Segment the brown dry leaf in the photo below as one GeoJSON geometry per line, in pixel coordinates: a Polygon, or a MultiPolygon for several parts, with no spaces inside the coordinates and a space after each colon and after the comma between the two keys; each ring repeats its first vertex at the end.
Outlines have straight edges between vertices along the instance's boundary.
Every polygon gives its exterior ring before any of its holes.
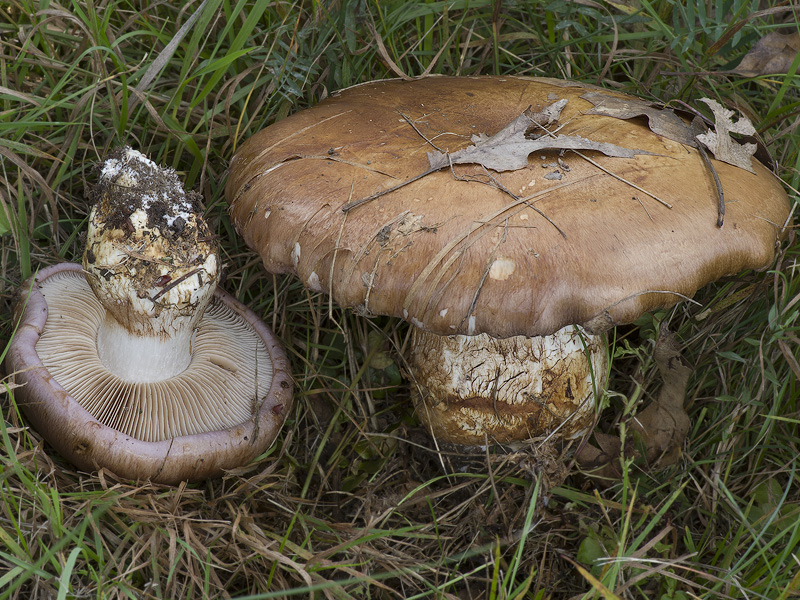
{"type": "Polygon", "coordinates": [[[700,132],[669,109],[659,107],[651,103],[641,100],[623,99],[600,92],[593,91],[583,94],[581,98],[591,102],[595,108],[586,112],[589,114],[605,115],[625,120],[642,116],[647,117],[650,130],[657,134],[694,148],[697,144],[695,137],[700,132]]]}
{"type": "Polygon", "coordinates": [[[700,142],[711,151],[716,159],[753,172],[750,156],[755,154],[757,146],[751,143],[740,144],[731,138],[730,133],[753,136],[756,132],[751,122],[743,115],[736,123],[732,119],[734,113],[710,98],[699,99],[711,108],[715,120],[714,131],[706,130],[699,118],[689,124],[671,110],[654,105],[645,101],[622,99],[599,92],[587,92],[582,98],[592,103],[596,107],[586,113],[610,116],[625,120],[642,116],[647,117],[650,131],[691,147],[697,147],[700,142]]]}
{"type": "Polygon", "coordinates": [[[662,468],[676,463],[680,456],[682,445],[690,428],[690,421],[684,407],[686,386],[692,370],[681,358],[679,346],[674,334],[662,328],[655,349],[655,361],[663,381],[662,388],[657,399],[636,416],[630,424],[631,430],[639,437],[644,450],[647,464],[655,468],[662,468]]]}
{"type": "Polygon", "coordinates": [[[599,483],[610,485],[619,481],[622,477],[621,465],[619,460],[623,450],[619,437],[597,431],[593,435],[593,440],[596,445],[585,443],[577,453],[576,458],[583,472],[599,483]]]}
{"type": "Polygon", "coordinates": [[[800,50],[800,34],[796,31],[786,34],[774,31],[759,40],[732,72],[745,76],[752,77],[760,75],[788,73],[792,64],[800,50]]]}
{"type": "Polygon", "coordinates": [[[453,153],[429,152],[428,159],[432,170],[437,170],[452,164],[478,164],[498,172],[517,170],[528,167],[528,156],[534,152],[546,150],[595,150],[611,157],[631,158],[637,154],[650,154],[642,150],[630,149],[606,142],[598,142],[578,136],[554,135],[543,135],[535,139],[530,139],[528,135],[537,133],[536,126],[543,126],[557,119],[566,101],[562,100],[550,105],[541,112],[532,115],[526,111],[507,126],[491,137],[485,135],[473,136],[473,145],[453,153]],[[552,108],[560,103],[560,107],[552,108]]]}
{"type": "Polygon", "coordinates": [[[752,165],[751,158],[756,153],[757,145],[752,143],[739,144],[731,138],[730,133],[752,136],[756,134],[756,130],[747,117],[743,116],[737,121],[733,121],[734,112],[724,107],[714,100],[707,98],[699,99],[709,106],[714,116],[714,132],[710,131],[696,136],[698,140],[711,151],[716,159],[749,171],[754,172],[752,165]]]}
{"type": "Polygon", "coordinates": [[[698,149],[717,185],[718,202],[719,206],[717,225],[723,227],[725,207],[723,190],[716,171],[706,155],[704,147],[708,148],[717,159],[754,173],[751,158],[759,149],[758,144],[748,143],[741,144],[731,138],[730,133],[752,136],[756,133],[752,123],[744,116],[736,122],[732,121],[733,112],[726,109],[713,100],[706,98],[700,99],[711,108],[715,119],[714,131],[707,129],[701,118],[696,116],[689,124],[671,110],[642,100],[618,98],[604,93],[591,91],[580,96],[595,105],[587,114],[603,115],[625,120],[643,116],[647,118],[649,129],[659,135],[698,149]]]}
{"type": "Polygon", "coordinates": [[[530,108],[523,113],[530,119],[530,122],[540,127],[544,127],[559,120],[562,112],[568,101],[567,99],[561,99],[551,103],[541,111],[537,113],[531,111],[530,108]]]}
{"type": "Polygon", "coordinates": [[[684,407],[685,391],[691,369],[681,358],[679,346],[674,334],[662,327],[654,351],[654,358],[663,382],[658,398],[642,411],[627,425],[637,444],[639,451],[634,450],[629,439],[623,445],[618,437],[600,432],[593,432],[593,444],[585,444],[575,457],[583,472],[599,485],[606,485],[619,481],[622,475],[619,460],[621,456],[632,456],[638,459],[643,457],[645,464],[652,469],[662,469],[679,461],[682,446],[690,428],[690,421],[684,407]]]}

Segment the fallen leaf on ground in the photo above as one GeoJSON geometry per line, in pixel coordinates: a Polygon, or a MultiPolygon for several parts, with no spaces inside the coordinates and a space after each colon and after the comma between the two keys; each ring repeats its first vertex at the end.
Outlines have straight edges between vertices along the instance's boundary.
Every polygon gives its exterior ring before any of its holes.
{"type": "Polygon", "coordinates": [[[637,415],[629,424],[630,428],[638,437],[645,454],[647,464],[657,469],[677,463],[680,456],[682,445],[690,428],[690,421],[684,407],[686,386],[692,370],[681,358],[680,351],[675,335],[669,332],[662,331],[656,344],[654,357],[663,382],[658,398],[637,415]]]}
{"type": "Polygon", "coordinates": [[[661,469],[678,462],[683,444],[690,428],[690,421],[684,407],[686,386],[692,370],[682,359],[675,335],[662,327],[654,351],[654,358],[662,380],[662,387],[657,398],[629,422],[627,428],[633,439],[626,439],[624,445],[618,436],[595,431],[592,437],[594,444],[586,443],[575,456],[583,472],[599,484],[610,485],[622,478],[620,456],[636,458],[652,469],[661,469]]]}
{"type": "Polygon", "coordinates": [[[714,100],[707,98],[699,99],[709,106],[714,116],[714,130],[696,136],[698,140],[711,151],[716,159],[749,171],[754,172],[752,165],[751,158],[755,153],[757,148],[756,144],[750,143],[740,144],[731,138],[731,133],[749,136],[755,135],[756,131],[751,122],[743,115],[737,122],[733,121],[734,112],[724,107],[714,100]]]}
{"type": "Polygon", "coordinates": [[[594,150],[611,157],[631,158],[638,154],[650,154],[642,150],[625,148],[608,142],[600,142],[573,135],[554,135],[546,134],[531,140],[528,135],[538,133],[536,125],[545,125],[537,119],[537,115],[549,115],[555,112],[549,106],[541,112],[533,115],[525,112],[500,131],[490,137],[486,135],[473,136],[474,145],[452,153],[429,152],[428,157],[431,169],[437,170],[452,164],[478,164],[498,172],[517,170],[528,167],[528,157],[531,153],[546,150],[594,150]]]}
{"type": "Polygon", "coordinates": [[[759,40],[755,45],[745,56],[737,67],[733,69],[734,73],[750,77],[771,74],[787,74],[800,49],[800,36],[799,32],[784,33],[773,31],[759,40]]]}
{"type": "Polygon", "coordinates": [[[620,437],[596,431],[592,436],[594,444],[588,443],[581,447],[577,454],[576,459],[584,473],[588,474],[594,480],[607,485],[611,485],[621,480],[622,476],[620,460],[623,451],[620,437]]]}

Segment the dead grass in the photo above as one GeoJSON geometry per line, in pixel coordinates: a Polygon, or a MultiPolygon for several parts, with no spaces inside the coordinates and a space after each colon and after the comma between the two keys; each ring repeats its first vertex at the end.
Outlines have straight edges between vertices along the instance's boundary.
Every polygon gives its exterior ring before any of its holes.
{"type": "MultiPolygon", "coordinates": [[[[661,99],[709,96],[740,107],[761,130],[789,185],[800,183],[797,75],[743,77],[727,72],[754,42],[782,23],[800,29],[798,8],[789,4],[729,2],[723,12],[708,4],[637,1],[604,4],[585,2],[428,2],[241,2],[208,0],[193,27],[171,47],[170,41],[201,4],[107,2],[33,5],[16,0],[0,6],[0,298],[8,315],[15,287],[39,266],[80,257],[92,165],[110,148],[127,142],[183,173],[188,187],[201,190],[220,236],[228,272],[224,287],[255,309],[285,342],[295,368],[297,403],[277,444],[256,463],[220,480],[175,488],[118,481],[108,474],[79,474],[26,427],[6,387],[0,459],[0,598],[576,598],[792,598],[800,594],[800,487],[796,470],[798,406],[798,243],[791,234],[773,272],[730,278],[700,293],[701,307],[685,304],[616,331],[613,385],[598,427],[615,434],[623,414],[635,411],[658,392],[658,380],[651,355],[658,324],[665,320],[686,344],[686,356],[695,369],[686,398],[693,424],[680,464],[655,473],[633,460],[624,463],[622,481],[599,490],[554,449],[534,446],[517,453],[465,455],[433,448],[414,417],[400,356],[409,332],[403,324],[344,313],[287,277],[267,275],[233,231],[222,198],[227,164],[238,142],[262,127],[353,83],[396,75],[499,73],[564,76],[661,99]]],[[[2,337],[13,335],[10,319],[3,321],[2,337]]]]}

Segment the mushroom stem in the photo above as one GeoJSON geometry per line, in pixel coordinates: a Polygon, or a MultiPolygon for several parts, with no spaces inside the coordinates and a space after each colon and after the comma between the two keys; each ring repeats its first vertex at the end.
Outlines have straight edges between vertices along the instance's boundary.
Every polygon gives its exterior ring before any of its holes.
{"type": "Polygon", "coordinates": [[[558,431],[561,438],[570,439],[583,435],[593,423],[596,395],[605,389],[607,378],[607,347],[602,336],[590,335],[577,326],[568,326],[549,336],[531,337],[518,336],[502,339],[494,338],[485,334],[441,336],[415,329],[409,361],[417,385],[415,401],[420,417],[437,439],[461,444],[480,445],[489,442],[511,444],[558,431]]]}
{"type": "Polygon", "coordinates": [[[157,382],[176,376],[187,368],[191,359],[191,343],[194,331],[191,326],[183,326],[171,336],[145,336],[131,332],[120,324],[113,316],[108,313],[97,334],[97,347],[98,355],[102,363],[110,372],[127,381],[144,382],[157,382]]]}
{"type": "Polygon", "coordinates": [[[185,192],[174,170],[161,168],[137,151],[125,148],[113,152],[103,164],[99,181],[93,192],[96,204],[91,212],[83,261],[87,280],[108,314],[98,333],[98,351],[101,361],[112,373],[127,381],[158,381],[172,377],[185,370],[190,361],[193,331],[212,297],[219,279],[217,247],[200,211],[199,194],[185,192]]]}

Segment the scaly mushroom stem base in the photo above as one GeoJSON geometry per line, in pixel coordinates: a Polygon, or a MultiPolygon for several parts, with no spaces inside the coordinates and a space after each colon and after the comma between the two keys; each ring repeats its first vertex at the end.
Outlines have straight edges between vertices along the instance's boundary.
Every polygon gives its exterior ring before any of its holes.
{"type": "Polygon", "coordinates": [[[604,390],[607,380],[607,349],[603,337],[590,335],[576,326],[569,326],[550,336],[529,338],[521,336],[499,339],[483,334],[475,336],[441,336],[415,330],[409,363],[416,381],[415,401],[419,415],[436,438],[456,444],[481,445],[488,443],[513,444],[536,437],[552,434],[560,439],[572,439],[584,434],[593,423],[596,395],[604,390]]]}

